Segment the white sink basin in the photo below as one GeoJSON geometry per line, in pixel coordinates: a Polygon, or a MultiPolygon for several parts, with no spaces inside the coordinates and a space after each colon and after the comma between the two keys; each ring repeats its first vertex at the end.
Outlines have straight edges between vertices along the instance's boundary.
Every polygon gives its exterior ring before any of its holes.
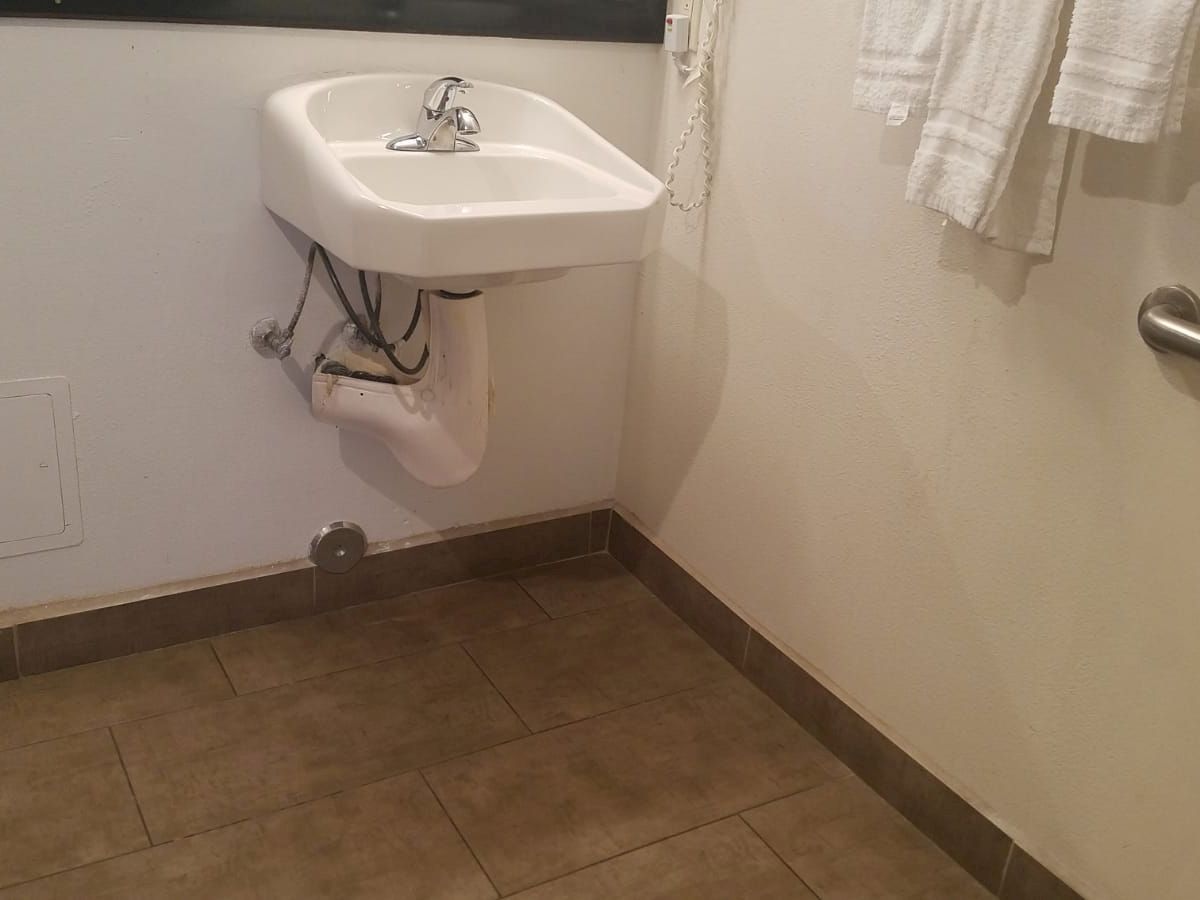
{"type": "Polygon", "coordinates": [[[573,267],[638,261],[659,244],[666,192],[661,182],[556,103],[524,90],[478,81],[454,102],[472,110],[480,122],[479,152],[400,152],[386,149],[387,138],[415,129],[424,90],[438,75],[390,73],[335,78],[293,86],[273,94],[265,104],[261,163],[264,202],[270,209],[357,269],[395,274],[426,288],[460,290],[554,277],[573,267]]]}

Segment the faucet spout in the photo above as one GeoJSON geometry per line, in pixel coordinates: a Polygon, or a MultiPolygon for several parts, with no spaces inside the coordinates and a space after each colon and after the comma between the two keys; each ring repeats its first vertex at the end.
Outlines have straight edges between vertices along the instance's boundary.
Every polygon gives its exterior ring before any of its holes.
{"type": "Polygon", "coordinates": [[[478,151],[478,145],[462,136],[479,134],[480,128],[479,121],[473,112],[465,107],[451,105],[459,92],[464,92],[474,87],[471,83],[455,76],[449,76],[435,81],[426,89],[418,116],[418,126],[415,132],[389,141],[386,146],[391,150],[414,152],[463,152],[478,151]]]}

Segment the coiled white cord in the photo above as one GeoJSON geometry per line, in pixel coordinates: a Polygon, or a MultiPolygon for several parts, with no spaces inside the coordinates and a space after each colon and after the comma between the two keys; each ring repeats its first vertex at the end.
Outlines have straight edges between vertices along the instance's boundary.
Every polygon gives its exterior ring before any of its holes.
{"type": "Polygon", "coordinates": [[[712,4],[704,35],[699,48],[697,61],[694,68],[688,68],[675,56],[676,67],[686,76],[698,71],[696,102],[669,162],[665,184],[670,205],[686,213],[703,207],[710,197],[714,176],[714,162],[712,142],[711,99],[713,88],[715,51],[721,13],[725,0],[711,0],[712,4]],[[682,157],[691,139],[699,131],[701,162],[703,170],[701,191],[693,200],[681,199],[675,187],[682,157]]]}

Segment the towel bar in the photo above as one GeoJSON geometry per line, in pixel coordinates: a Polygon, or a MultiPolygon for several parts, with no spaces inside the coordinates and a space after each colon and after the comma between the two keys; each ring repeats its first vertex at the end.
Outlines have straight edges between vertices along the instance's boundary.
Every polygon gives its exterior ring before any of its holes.
{"type": "Polygon", "coordinates": [[[1143,301],[1138,314],[1138,328],[1143,339],[1151,348],[1159,352],[1174,352],[1200,360],[1200,298],[1188,288],[1181,285],[1158,288],[1143,301]]]}

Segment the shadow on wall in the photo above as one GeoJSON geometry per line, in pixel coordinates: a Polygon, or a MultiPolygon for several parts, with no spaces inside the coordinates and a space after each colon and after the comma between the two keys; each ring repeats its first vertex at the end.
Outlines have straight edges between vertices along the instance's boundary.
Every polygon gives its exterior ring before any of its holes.
{"type": "MultiPolygon", "coordinates": [[[[718,412],[728,364],[729,346],[727,299],[702,278],[703,260],[693,269],[664,249],[653,255],[644,265],[635,314],[635,340],[630,365],[629,389],[640,393],[627,399],[630,406],[655,410],[654,426],[635,436],[640,452],[657,461],[656,471],[640,485],[642,505],[638,514],[655,530],[662,524],[695,459],[718,412]],[[672,331],[672,339],[664,340],[663,331],[672,331]]],[[[632,427],[627,415],[626,428],[632,427]]]]}
{"type": "Polygon", "coordinates": [[[1086,194],[1098,197],[1127,199],[1167,206],[1178,206],[1186,200],[1190,190],[1200,179],[1200,106],[1195,99],[1195,89],[1200,86],[1200,66],[1193,66],[1190,72],[1189,86],[1192,90],[1184,117],[1182,133],[1155,144],[1134,144],[1095,137],[1089,138],[1082,176],[1082,186],[1086,194]]]}
{"type": "MultiPolygon", "coordinates": [[[[783,283],[771,280],[751,244],[734,248],[738,261],[737,295],[727,298],[704,279],[703,251],[695,269],[663,250],[647,266],[638,317],[628,428],[643,427],[626,437],[637,516],[653,534],[660,534],[678,498],[697,491],[729,497],[726,523],[687,528],[694,540],[683,562],[706,576],[737,573],[723,584],[760,628],[812,671],[862,669],[836,663],[865,646],[847,635],[877,634],[881,618],[892,635],[912,630],[914,617],[953,665],[937,685],[923,684],[916,691],[898,673],[920,670],[906,657],[917,651],[904,642],[867,651],[878,678],[921,706],[920,718],[959,732],[944,711],[984,706],[1000,725],[976,737],[975,759],[993,758],[992,733],[1025,734],[1029,729],[1006,693],[1006,671],[993,650],[987,622],[996,613],[975,603],[934,498],[938,472],[950,471],[949,479],[971,477],[949,458],[918,461],[856,359],[834,341],[783,283]],[[899,590],[885,558],[923,560],[905,570],[912,581],[899,590]],[[836,583],[839,596],[804,603],[800,591],[836,583]],[[732,370],[728,311],[754,303],[737,324],[732,370]],[[829,393],[839,396],[837,416],[825,415],[829,393]],[[957,667],[979,673],[969,680],[953,677],[957,667]],[[785,641],[781,635],[805,636],[801,643],[785,641]],[[746,326],[760,320],[761,334],[746,326]],[[780,586],[798,593],[781,597],[780,586]],[[762,391],[777,395],[763,403],[762,391]]],[[[928,765],[944,738],[934,734],[900,733],[883,721],[884,730],[928,765]]],[[[1004,767],[1020,772],[1036,796],[1054,773],[1039,771],[1032,753],[1004,758],[1004,767]]],[[[993,518],[966,519],[960,523],[981,546],[1006,528],[993,518]]],[[[1070,679],[1072,660],[1067,656],[1046,666],[1045,677],[1070,679]]],[[[720,199],[721,216],[738,219],[737,199],[726,193],[720,199]]],[[[964,391],[956,421],[972,421],[971,396],[964,391]]],[[[1053,811],[1062,833],[1070,830],[1071,810],[1053,811]]],[[[942,483],[940,493],[971,494],[967,489],[942,483]]],[[[843,698],[857,695],[826,678],[843,698]]],[[[999,464],[991,470],[1002,481],[1009,468],[999,464]]],[[[725,504],[701,501],[698,508],[711,511],[725,504]]]]}
{"type": "MultiPolygon", "coordinates": [[[[938,263],[943,270],[953,273],[972,276],[977,286],[983,286],[1006,305],[1015,305],[1025,296],[1030,275],[1034,269],[1049,263],[1049,259],[995,248],[967,229],[950,220],[944,220],[938,263]]],[[[880,140],[878,159],[881,164],[907,172],[911,166],[921,137],[920,121],[914,120],[900,128],[889,127],[883,128],[880,140]]],[[[1069,182],[1077,143],[1073,139],[1068,153],[1064,183],[1069,182]]],[[[1059,203],[1060,222],[1067,191],[1063,190],[1059,203]]]]}
{"type": "MultiPolygon", "coordinates": [[[[1092,453],[1106,426],[1105,392],[1080,392],[1098,405],[1094,429],[1050,431],[1031,453],[1030,434],[1043,433],[1037,423],[1015,428],[1005,418],[1015,407],[994,391],[987,366],[962,370],[964,384],[897,391],[821,321],[826,304],[807,304],[771,273],[780,267],[758,257],[735,197],[727,190],[718,199],[722,227],[714,251],[726,263],[711,268],[737,280],[712,284],[703,248],[694,267],[663,251],[648,265],[640,300],[627,429],[622,489],[651,533],[661,535],[668,519],[688,555],[679,560],[710,579],[810,670],[843,673],[843,684],[826,678],[841,696],[871,698],[871,706],[929,726],[900,732],[875,718],[925,765],[940,758],[937,749],[950,744],[975,763],[950,784],[985,786],[987,768],[1001,766],[1046,808],[1034,848],[1051,865],[1078,832],[1077,811],[1056,784],[1064,756],[1076,770],[1104,772],[1113,766],[1104,733],[1114,719],[1138,723],[1148,717],[1117,668],[1093,667],[1086,662],[1125,652],[1128,634],[1137,633],[1145,611],[1080,587],[1089,583],[1070,563],[1094,563],[1082,521],[1077,556],[1055,558],[1061,520],[1046,499],[1085,509],[1098,486],[1063,462],[1092,453]],[[1005,654],[1032,628],[1071,637],[1025,661],[1037,682],[1015,673],[1005,654]],[[945,434],[918,435],[904,424],[910,412],[931,403],[947,403],[945,434]],[[990,727],[971,730],[946,712],[986,709],[990,727]],[[1078,709],[1100,711],[1077,736],[1053,723],[1079,719],[1078,709]],[[680,522],[681,510],[721,517],[711,525],[680,522]],[[880,636],[923,634],[919,647],[880,636]],[[983,498],[1009,497],[1002,509],[979,504],[983,498]],[[997,758],[996,735],[1013,735],[997,758]],[[861,687],[890,684],[879,697],[861,687]],[[1015,702],[1033,689],[1038,703],[1015,702]],[[1014,583],[1022,596],[1005,595],[1014,583]],[[1112,615],[1095,614],[1102,602],[1112,615]]],[[[1006,339],[1025,342],[1038,331],[1050,345],[1037,358],[1051,360],[1068,386],[1094,370],[1100,383],[1112,361],[1095,357],[1093,340],[1060,348],[1050,339],[1097,315],[1096,306],[1050,290],[1039,319],[1022,318],[1006,339]]],[[[1130,809],[1126,798],[1112,797],[1100,806],[1136,834],[1176,810],[1130,809]]],[[[1021,256],[990,248],[971,240],[973,267],[981,260],[1006,279],[1019,277],[1021,256]]],[[[1129,321],[1128,297],[1116,288],[1104,296],[1102,322],[1129,321]]],[[[1147,748],[1144,763],[1168,772],[1176,762],[1169,746],[1147,748]]],[[[1182,834],[1171,846],[1149,851],[1163,862],[1192,848],[1182,834]]],[[[922,354],[955,353],[953,341],[919,348],[922,354]]],[[[1069,280],[1069,273],[1050,271],[1048,278],[1069,280]]],[[[676,235],[667,247],[690,247],[676,235]]]]}
{"type": "Polygon", "coordinates": [[[1134,144],[1092,136],[1087,143],[1082,174],[1082,186],[1085,193],[1094,197],[1127,199],[1167,206],[1177,206],[1185,202],[1192,187],[1200,181],[1200,155],[1196,149],[1200,144],[1200,110],[1191,109],[1185,120],[1183,133],[1163,140],[1160,144],[1134,144]]]}
{"type": "MultiPolygon", "coordinates": [[[[1194,99],[1189,101],[1184,117],[1182,133],[1155,144],[1134,144],[1092,136],[1088,137],[1084,157],[1081,185],[1086,195],[1104,199],[1125,200],[1171,208],[1179,207],[1186,202],[1193,187],[1200,182],[1200,105],[1194,99]]],[[[1193,257],[1196,248],[1177,244],[1193,231],[1175,227],[1175,222],[1162,223],[1155,220],[1155,234],[1143,235],[1149,249],[1165,261],[1193,257]]],[[[1193,398],[1200,398],[1200,368],[1169,354],[1158,354],[1157,361],[1165,381],[1178,392],[1193,398]]],[[[1200,65],[1190,72],[1193,91],[1200,83],[1200,65]]],[[[1179,280],[1173,266],[1163,274],[1164,282],[1179,280]]],[[[1191,284],[1192,289],[1200,289],[1200,285],[1191,284]]]]}

